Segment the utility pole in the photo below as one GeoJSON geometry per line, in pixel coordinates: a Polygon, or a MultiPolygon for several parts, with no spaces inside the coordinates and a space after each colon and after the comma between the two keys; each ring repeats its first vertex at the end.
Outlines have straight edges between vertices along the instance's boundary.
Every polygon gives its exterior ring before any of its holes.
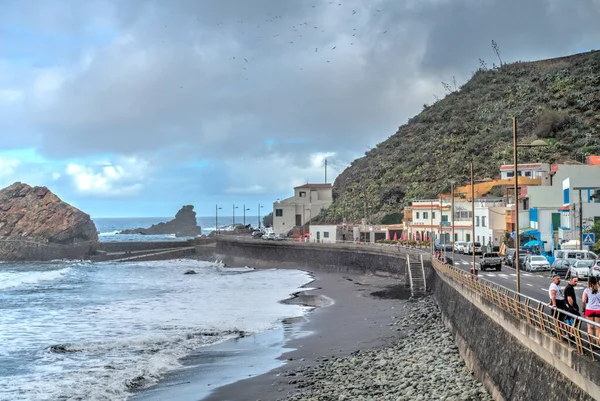
{"type": "Polygon", "coordinates": [[[520,246],[519,229],[519,202],[518,191],[519,193],[518,184],[518,174],[517,131],[517,122],[516,117],[513,117],[513,134],[514,178],[514,196],[515,214],[514,218],[515,226],[515,253],[514,255],[515,259],[516,281],[516,289],[517,293],[520,293],[520,259],[519,250],[520,246]]]}
{"type": "Polygon", "coordinates": [[[582,243],[583,235],[583,223],[582,202],[582,197],[581,188],[579,191],[579,248],[583,250],[583,241],[582,243]]]}
{"type": "Polygon", "coordinates": [[[455,240],[455,220],[454,189],[454,181],[452,181],[451,184],[451,211],[452,237],[451,241],[452,245],[452,262],[454,265],[455,252],[455,248],[454,244],[455,240]]]}
{"type": "Polygon", "coordinates": [[[327,159],[324,160],[325,174],[325,181],[323,182],[327,183],[327,159]]]}
{"type": "Polygon", "coordinates": [[[471,190],[472,212],[472,234],[473,238],[471,239],[472,249],[472,269],[474,275],[476,273],[476,269],[475,246],[475,202],[474,179],[473,166],[473,162],[470,162],[471,190]]]}

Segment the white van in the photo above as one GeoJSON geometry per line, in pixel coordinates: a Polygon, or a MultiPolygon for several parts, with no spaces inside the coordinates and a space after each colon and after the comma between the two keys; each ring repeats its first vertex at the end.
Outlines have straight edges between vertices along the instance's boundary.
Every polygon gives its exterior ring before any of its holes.
{"type": "Polygon", "coordinates": [[[477,254],[482,255],[482,247],[480,242],[468,242],[466,249],[466,253],[468,254],[472,254],[473,252],[473,246],[474,248],[474,253],[477,254]]]}
{"type": "Polygon", "coordinates": [[[593,252],[585,250],[559,250],[554,252],[555,259],[567,259],[588,260],[592,260],[597,259],[597,255],[593,252]]]}

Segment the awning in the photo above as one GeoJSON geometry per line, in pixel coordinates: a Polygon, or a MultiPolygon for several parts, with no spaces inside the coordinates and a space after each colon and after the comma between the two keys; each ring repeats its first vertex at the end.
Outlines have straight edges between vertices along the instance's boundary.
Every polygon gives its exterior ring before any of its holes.
{"type": "Polygon", "coordinates": [[[537,240],[532,240],[534,241],[529,241],[522,246],[527,248],[532,247],[530,248],[540,247],[542,246],[542,242],[537,240]]]}
{"type": "Polygon", "coordinates": [[[564,206],[558,209],[559,212],[569,212],[570,210],[570,206],[568,205],[566,206],[564,206]]]}

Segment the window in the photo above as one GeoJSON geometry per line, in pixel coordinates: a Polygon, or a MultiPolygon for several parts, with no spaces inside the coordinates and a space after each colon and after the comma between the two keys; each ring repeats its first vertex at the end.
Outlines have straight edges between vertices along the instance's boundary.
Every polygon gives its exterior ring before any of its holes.
{"type": "Polygon", "coordinates": [[[283,209],[276,209],[276,217],[282,217],[283,215],[283,209]]]}
{"type": "Polygon", "coordinates": [[[511,172],[507,172],[507,177],[514,177],[514,171],[509,171],[511,172]]]}
{"type": "Polygon", "coordinates": [[[458,240],[458,233],[455,233],[454,236],[454,242],[457,242],[458,240]]]}
{"type": "Polygon", "coordinates": [[[477,236],[477,242],[480,242],[480,236],[477,236]]]}
{"type": "Polygon", "coordinates": [[[442,220],[440,221],[444,222],[448,222],[448,217],[450,216],[446,215],[442,215],[441,218],[442,220]]]}
{"type": "Polygon", "coordinates": [[[479,216],[476,216],[475,219],[476,224],[475,222],[475,224],[477,227],[480,226],[480,220],[479,216]]]}
{"type": "Polygon", "coordinates": [[[533,174],[529,171],[525,172],[525,174],[526,177],[531,177],[532,175],[533,174]]]}
{"type": "Polygon", "coordinates": [[[455,213],[455,221],[468,221],[472,219],[472,214],[471,212],[463,211],[459,211],[455,213]]]}
{"type": "Polygon", "coordinates": [[[299,197],[306,197],[306,192],[304,191],[300,191],[299,193],[299,197]]]}
{"type": "Polygon", "coordinates": [[[420,217],[419,218],[420,214],[419,212],[416,212],[416,219],[417,219],[421,218],[420,217]]]}
{"type": "Polygon", "coordinates": [[[428,212],[423,212],[423,219],[428,219],[428,212]]]}
{"type": "Polygon", "coordinates": [[[486,216],[482,216],[481,219],[481,223],[482,227],[486,227],[486,216]]]}
{"type": "Polygon", "coordinates": [[[329,238],[329,232],[325,231],[323,234],[324,239],[325,238],[329,238]]]}
{"type": "Polygon", "coordinates": [[[432,219],[435,219],[436,217],[435,212],[432,212],[432,219]]]}
{"type": "Polygon", "coordinates": [[[471,235],[470,234],[466,234],[466,242],[470,242],[471,241],[471,237],[470,239],[471,235]]]}

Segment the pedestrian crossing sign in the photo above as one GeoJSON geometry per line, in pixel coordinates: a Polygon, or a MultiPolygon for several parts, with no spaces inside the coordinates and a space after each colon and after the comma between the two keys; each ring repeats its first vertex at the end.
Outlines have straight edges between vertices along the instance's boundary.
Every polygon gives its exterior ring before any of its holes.
{"type": "Polygon", "coordinates": [[[595,243],[595,234],[593,233],[585,233],[587,234],[583,234],[583,246],[593,246],[595,243]]]}

